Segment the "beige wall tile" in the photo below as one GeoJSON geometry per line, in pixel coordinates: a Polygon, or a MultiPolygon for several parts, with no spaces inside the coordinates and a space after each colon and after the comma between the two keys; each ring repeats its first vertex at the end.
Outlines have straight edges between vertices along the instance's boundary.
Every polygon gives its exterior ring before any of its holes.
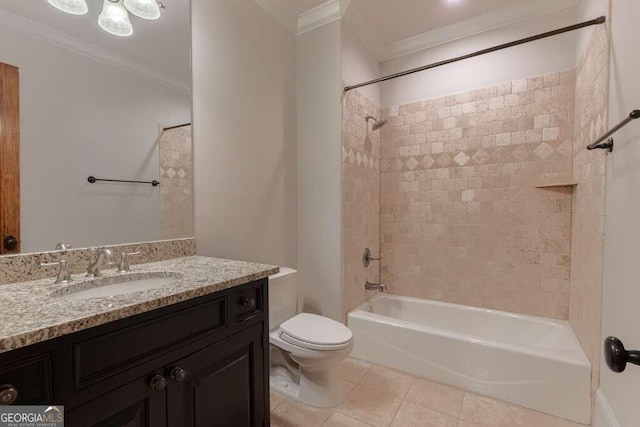
{"type": "MultiPolygon", "coordinates": [[[[375,262],[366,270],[362,263],[362,254],[368,246],[375,257],[379,254],[380,242],[380,147],[381,135],[389,133],[389,125],[378,131],[371,130],[372,123],[366,124],[365,115],[370,114],[378,118],[382,117],[380,108],[355,89],[345,95],[343,111],[342,150],[343,154],[342,173],[342,259],[343,313],[345,317],[347,312],[367,300],[370,295],[363,287],[367,280],[375,282],[379,279],[378,266],[375,262]]],[[[428,129],[422,123],[426,118],[422,111],[415,114],[411,113],[401,119],[391,120],[397,124],[394,134],[400,137],[410,132],[423,133],[428,129]]],[[[394,149],[407,155],[419,154],[420,146],[407,145],[394,149]]]]}
{"type": "Polygon", "coordinates": [[[608,129],[608,113],[609,50],[608,27],[599,26],[593,30],[590,38],[580,58],[576,72],[575,118],[576,125],[573,150],[574,158],[574,179],[578,182],[573,197],[572,223],[571,294],[569,310],[569,320],[581,344],[593,366],[592,387],[594,391],[598,388],[601,342],[602,292],[604,253],[604,207],[605,199],[606,153],[600,150],[588,151],[584,148],[608,129]]]}
{"type": "Polygon", "coordinates": [[[160,203],[161,235],[163,239],[183,238],[193,236],[193,170],[191,126],[163,131],[158,140],[159,145],[160,193],[160,203]]]}
{"type": "Polygon", "coordinates": [[[556,73],[536,78],[472,91],[466,94],[423,101],[414,105],[382,109],[382,115],[388,115],[395,109],[398,113],[382,134],[380,198],[381,279],[397,294],[563,319],[568,318],[571,247],[571,188],[535,189],[536,184],[570,180],[572,173],[571,140],[573,134],[574,108],[573,73],[556,73]],[[410,125],[417,112],[424,112],[423,129],[410,125]],[[425,131],[424,138],[413,132],[425,131]]]}

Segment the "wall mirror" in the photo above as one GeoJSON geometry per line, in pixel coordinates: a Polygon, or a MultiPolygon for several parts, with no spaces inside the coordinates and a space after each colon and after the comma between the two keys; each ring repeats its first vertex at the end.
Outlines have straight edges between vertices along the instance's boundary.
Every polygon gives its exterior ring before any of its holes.
{"type": "Polygon", "coordinates": [[[58,243],[81,247],[192,236],[192,164],[191,131],[190,0],[58,0],[0,1],[0,254],[8,254],[54,250],[58,243]],[[136,183],[105,181],[101,179],[150,182],[136,183]],[[89,177],[98,178],[93,184],[89,177]]]}

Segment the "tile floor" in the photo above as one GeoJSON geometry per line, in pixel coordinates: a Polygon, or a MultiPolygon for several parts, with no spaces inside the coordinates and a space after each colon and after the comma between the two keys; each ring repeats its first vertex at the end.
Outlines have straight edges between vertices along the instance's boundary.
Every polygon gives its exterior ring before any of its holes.
{"type": "Polygon", "coordinates": [[[341,364],[339,375],[346,397],[342,405],[335,409],[327,410],[314,409],[290,400],[276,393],[271,393],[271,426],[276,427],[312,427],[316,426],[339,427],[364,427],[368,426],[417,427],[584,427],[582,425],[452,387],[440,384],[355,359],[347,359],[341,364]]]}

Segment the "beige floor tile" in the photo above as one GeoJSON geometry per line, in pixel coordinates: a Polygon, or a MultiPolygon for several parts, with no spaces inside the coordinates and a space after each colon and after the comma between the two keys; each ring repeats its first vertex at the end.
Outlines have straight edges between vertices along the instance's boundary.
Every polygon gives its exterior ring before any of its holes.
{"type": "Polygon", "coordinates": [[[272,411],[278,407],[284,400],[284,396],[283,396],[276,392],[271,391],[270,394],[270,410],[272,411]]]}
{"type": "Polygon", "coordinates": [[[352,358],[348,358],[341,362],[341,363],[338,367],[338,378],[347,381],[354,383],[357,383],[364,377],[368,370],[372,365],[371,363],[352,358]]]}
{"type": "MultiPolygon", "coordinates": [[[[464,399],[460,415],[460,419],[475,424],[479,427],[524,427],[524,422],[526,413],[525,409],[510,404],[486,397],[470,393],[465,393],[464,399]]],[[[535,426],[539,427],[545,426],[535,426]]]]}
{"type": "Polygon", "coordinates": [[[431,409],[453,416],[457,418],[459,416],[465,392],[459,389],[419,378],[416,378],[405,397],[405,400],[423,407],[431,409]]]}
{"type": "Polygon", "coordinates": [[[457,427],[480,427],[476,424],[473,424],[466,421],[460,419],[458,422],[457,427]]]}
{"type": "Polygon", "coordinates": [[[524,423],[525,427],[584,427],[584,425],[542,413],[528,409],[525,409],[524,423]]]}
{"type": "Polygon", "coordinates": [[[312,408],[290,400],[286,398],[276,409],[271,412],[271,427],[317,427],[322,426],[327,419],[333,414],[334,410],[312,408]]]}
{"type": "Polygon", "coordinates": [[[325,423],[323,426],[326,427],[368,427],[368,425],[360,421],[354,419],[342,414],[338,413],[334,413],[325,423]]]}
{"type": "Polygon", "coordinates": [[[343,380],[339,380],[341,389],[341,393],[343,397],[343,399],[346,398],[356,385],[356,383],[354,383],[347,381],[343,380]]]}
{"type": "Polygon", "coordinates": [[[359,384],[369,388],[394,395],[402,399],[406,394],[414,380],[413,376],[406,374],[387,368],[379,366],[372,366],[367,372],[360,382],[359,384]]]}
{"type": "Polygon", "coordinates": [[[401,403],[401,400],[392,395],[384,393],[358,385],[357,385],[349,395],[343,404],[337,411],[341,413],[355,419],[373,426],[389,426],[401,403]]]}
{"type": "Polygon", "coordinates": [[[405,401],[402,404],[392,422],[391,427],[456,427],[458,421],[457,417],[454,417],[437,412],[405,401]]]}

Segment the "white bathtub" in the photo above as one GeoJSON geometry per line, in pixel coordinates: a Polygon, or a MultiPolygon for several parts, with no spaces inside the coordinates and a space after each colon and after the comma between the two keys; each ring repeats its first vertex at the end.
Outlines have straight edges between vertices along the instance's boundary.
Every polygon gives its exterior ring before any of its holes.
{"type": "Polygon", "coordinates": [[[568,322],[393,295],[380,294],[348,314],[348,325],[354,334],[355,344],[352,356],[361,359],[516,404],[587,425],[590,421],[590,364],[579,344],[568,322]]]}

